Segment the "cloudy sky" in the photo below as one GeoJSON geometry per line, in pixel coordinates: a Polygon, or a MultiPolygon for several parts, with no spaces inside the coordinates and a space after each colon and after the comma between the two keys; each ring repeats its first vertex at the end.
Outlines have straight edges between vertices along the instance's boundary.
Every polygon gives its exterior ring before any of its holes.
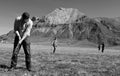
{"type": "Polygon", "coordinates": [[[28,11],[31,15],[32,16],[36,16],[40,17],[45,15],[51,12],[55,9],[60,7],[71,8],[76,8],[90,17],[95,17],[99,16],[104,17],[102,16],[107,17],[117,17],[119,16],[120,18],[120,0],[0,0],[0,35],[3,34],[7,33],[8,32],[13,29],[13,25],[15,17],[19,16],[20,15],[25,11],[28,11]]]}

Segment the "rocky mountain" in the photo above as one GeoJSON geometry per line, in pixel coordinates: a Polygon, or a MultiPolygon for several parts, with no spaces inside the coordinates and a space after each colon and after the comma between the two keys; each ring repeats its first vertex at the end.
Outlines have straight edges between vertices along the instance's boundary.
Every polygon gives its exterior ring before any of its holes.
{"type": "Polygon", "coordinates": [[[65,9],[67,8],[59,8],[49,14],[45,16],[46,20],[46,22],[47,22],[51,24],[62,24],[71,23],[78,19],[79,18],[83,16],[85,16],[85,14],[81,12],[77,9],[69,8],[65,9]]]}
{"type": "MultiPolygon", "coordinates": [[[[32,20],[34,21],[34,25],[31,32],[31,38],[32,42],[38,42],[42,39],[46,39],[45,38],[49,39],[55,36],[59,39],[62,40],[66,39],[82,41],[83,40],[88,40],[89,42],[96,43],[103,42],[107,45],[119,45],[120,43],[120,30],[119,32],[120,26],[120,17],[114,18],[99,17],[91,18],[87,16],[83,13],[78,10],[79,9],[67,8],[59,8],[57,9],[56,9],[52,12],[47,15],[42,17],[43,18],[33,17],[32,20]]],[[[3,41],[13,41],[14,34],[13,31],[10,31],[10,32],[4,35],[0,36],[0,40],[3,41]]]]}

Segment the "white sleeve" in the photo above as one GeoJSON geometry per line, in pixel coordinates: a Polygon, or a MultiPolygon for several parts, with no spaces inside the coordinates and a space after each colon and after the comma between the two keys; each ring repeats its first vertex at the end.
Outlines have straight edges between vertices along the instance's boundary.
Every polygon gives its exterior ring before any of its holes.
{"type": "Polygon", "coordinates": [[[26,29],[24,34],[27,34],[25,35],[30,36],[31,28],[32,30],[33,23],[34,22],[30,21],[26,29]]]}

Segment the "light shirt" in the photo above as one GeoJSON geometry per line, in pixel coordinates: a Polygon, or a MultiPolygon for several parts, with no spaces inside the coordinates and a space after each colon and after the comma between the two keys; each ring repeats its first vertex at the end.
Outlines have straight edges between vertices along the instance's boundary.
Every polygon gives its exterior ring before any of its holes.
{"type": "Polygon", "coordinates": [[[57,39],[55,40],[53,40],[52,45],[53,46],[57,46],[57,41],[58,43],[57,39]]]}
{"type": "Polygon", "coordinates": [[[32,20],[30,19],[25,23],[23,23],[21,19],[23,17],[21,16],[20,16],[16,18],[14,24],[14,31],[18,31],[20,33],[20,37],[21,36],[25,35],[30,36],[30,34],[33,24],[32,20]]]}

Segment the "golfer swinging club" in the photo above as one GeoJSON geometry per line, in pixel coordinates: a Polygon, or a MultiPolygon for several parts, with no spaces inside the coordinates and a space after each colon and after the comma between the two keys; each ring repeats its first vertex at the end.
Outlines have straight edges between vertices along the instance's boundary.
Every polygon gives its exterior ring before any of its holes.
{"type": "Polygon", "coordinates": [[[15,19],[14,26],[15,37],[14,42],[13,54],[11,59],[11,63],[10,70],[13,69],[11,70],[15,69],[15,68],[17,64],[17,58],[19,51],[21,47],[22,45],[24,50],[25,56],[26,67],[28,71],[31,71],[31,60],[30,45],[30,41],[29,36],[30,38],[30,32],[32,28],[33,23],[31,19],[30,20],[30,16],[28,12],[24,12],[23,14],[15,19]]]}

